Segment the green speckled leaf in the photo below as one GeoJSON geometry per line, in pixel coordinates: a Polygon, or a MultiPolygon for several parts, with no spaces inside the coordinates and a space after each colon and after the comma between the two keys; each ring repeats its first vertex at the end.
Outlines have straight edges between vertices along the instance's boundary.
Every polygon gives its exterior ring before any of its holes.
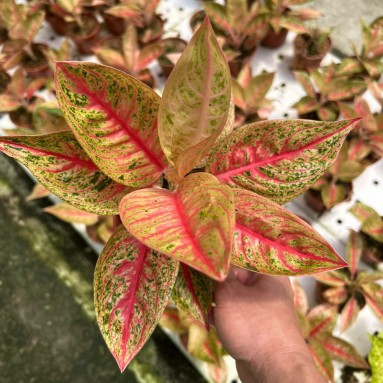
{"type": "Polygon", "coordinates": [[[299,275],[316,273],[347,266],[326,241],[315,232],[310,225],[277,204],[263,197],[249,191],[239,189],[235,189],[236,227],[231,262],[236,266],[263,273],[277,275],[299,275]]]}
{"type": "Polygon", "coordinates": [[[333,382],[334,369],[329,355],[322,345],[318,341],[314,340],[309,340],[308,347],[310,352],[317,367],[321,374],[325,377],[327,381],[333,382]]]}
{"type": "Polygon", "coordinates": [[[172,259],[150,249],[132,237],[121,224],[105,247],[96,264],[94,282],[96,315],[99,326],[104,339],[120,368],[122,372],[132,359],[144,345],[155,328],[161,317],[166,305],[177,276],[179,263],[172,259]]]}
{"type": "Polygon", "coordinates": [[[65,201],[78,208],[94,214],[105,215],[118,214],[118,205],[122,197],[133,189],[115,182],[104,174],[100,170],[91,160],[78,143],[72,132],[67,131],[38,136],[0,137],[0,150],[19,161],[29,169],[44,187],[65,201]]]}
{"type": "Polygon", "coordinates": [[[338,338],[329,334],[324,335],[319,337],[320,341],[322,345],[326,350],[329,354],[331,358],[352,367],[361,368],[368,368],[368,364],[365,359],[361,356],[353,345],[340,338],[338,338]]]}
{"type": "Polygon", "coordinates": [[[383,383],[383,336],[379,334],[378,336],[370,336],[371,346],[371,350],[368,357],[372,372],[372,378],[371,383],[383,383]]]}
{"type": "Polygon", "coordinates": [[[98,64],[78,62],[57,62],[56,67],[56,87],[58,100],[64,116],[80,144],[96,164],[104,173],[117,182],[136,188],[148,186],[156,181],[165,169],[165,159],[159,143],[157,128],[157,116],[160,97],[151,89],[133,77],[119,70],[98,64]]]}
{"type": "Polygon", "coordinates": [[[222,130],[227,120],[231,96],[231,77],[227,63],[217,41],[212,28],[207,18],[191,40],[172,71],[164,90],[159,111],[159,135],[162,147],[167,158],[176,168],[180,176],[184,176],[205,156],[222,130]]]}
{"type": "Polygon", "coordinates": [[[138,190],[125,196],[120,202],[120,215],[123,223],[131,234],[143,243],[152,248],[174,258],[219,281],[225,279],[229,268],[230,256],[235,220],[233,193],[232,189],[222,184],[212,175],[205,173],[194,173],[186,177],[180,184],[177,190],[173,192],[163,189],[146,189],[138,190]]]}
{"type": "Polygon", "coordinates": [[[222,181],[233,187],[247,189],[283,204],[302,193],[315,183],[326,170],[334,161],[346,136],[359,120],[359,119],[329,123],[305,120],[278,120],[257,122],[237,129],[227,138],[219,142],[209,156],[205,170],[213,174],[222,181]]]}
{"type": "Polygon", "coordinates": [[[204,323],[206,328],[209,328],[208,316],[212,301],[213,295],[212,280],[203,274],[181,263],[179,273],[171,295],[173,301],[179,309],[183,311],[192,317],[204,323]]]}

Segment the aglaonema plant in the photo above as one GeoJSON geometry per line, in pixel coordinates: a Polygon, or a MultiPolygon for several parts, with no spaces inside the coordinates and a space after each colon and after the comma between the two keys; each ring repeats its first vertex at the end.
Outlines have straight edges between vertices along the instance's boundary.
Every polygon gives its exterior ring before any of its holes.
{"type": "Polygon", "coordinates": [[[60,106],[71,130],[38,136],[0,137],[0,150],[24,163],[45,187],[73,206],[98,215],[120,215],[123,224],[118,227],[106,245],[97,262],[95,273],[95,304],[99,326],[106,343],[123,371],[144,344],[156,326],[171,295],[174,302],[193,317],[207,325],[212,299],[212,280],[221,281],[226,278],[230,263],[252,271],[280,275],[298,275],[322,272],[347,265],[322,238],[306,223],[280,206],[304,191],[332,164],[346,136],[358,120],[329,123],[306,121],[263,121],[238,128],[231,133],[227,123],[231,98],[229,69],[207,18],[196,33],[173,69],[161,98],[151,89],[133,77],[116,69],[93,63],[71,62],[58,62],[56,66],[56,91],[60,106]]]}
{"type": "Polygon", "coordinates": [[[332,364],[332,360],[340,362],[346,365],[358,368],[370,368],[365,359],[359,354],[355,347],[343,339],[333,335],[337,320],[337,309],[336,305],[322,304],[309,309],[307,298],[304,290],[295,278],[293,282],[294,297],[294,301],[301,330],[311,354],[319,370],[327,380],[333,382],[334,378],[334,369],[332,364]]]}
{"type": "Polygon", "coordinates": [[[232,83],[233,101],[235,105],[235,126],[239,126],[246,122],[252,122],[267,118],[272,109],[271,101],[266,99],[266,95],[272,85],[275,73],[265,72],[253,77],[251,67],[247,64],[241,70],[236,79],[232,78],[232,83]]]}
{"type": "MultiPolygon", "coordinates": [[[[346,254],[349,264],[349,268],[341,271],[332,271],[315,275],[315,279],[331,287],[324,291],[323,295],[326,301],[332,304],[340,306],[340,329],[342,332],[349,328],[356,320],[360,312],[367,304],[381,322],[383,319],[383,288],[376,282],[383,279],[383,273],[377,271],[373,272],[363,271],[358,268],[363,249],[363,241],[356,231],[351,230],[347,244],[346,250],[346,254]]],[[[382,223],[379,228],[382,230],[382,223]]]]}
{"type": "Polygon", "coordinates": [[[366,89],[367,85],[360,79],[349,79],[345,77],[335,77],[335,66],[329,66],[316,69],[312,69],[307,73],[303,71],[294,71],[294,75],[307,94],[292,106],[296,108],[299,115],[305,118],[317,119],[323,121],[335,121],[339,115],[339,109],[338,102],[349,99],[360,94],[366,89]]]}

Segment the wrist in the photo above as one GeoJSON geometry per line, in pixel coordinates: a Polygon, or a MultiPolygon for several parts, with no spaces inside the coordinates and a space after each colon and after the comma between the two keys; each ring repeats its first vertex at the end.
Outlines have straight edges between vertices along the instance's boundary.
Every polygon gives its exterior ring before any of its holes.
{"type": "Polygon", "coordinates": [[[308,349],[298,351],[294,345],[290,348],[281,349],[280,347],[276,348],[272,354],[269,353],[265,354],[257,360],[251,362],[237,361],[237,370],[242,383],[272,383],[277,382],[292,383],[301,382],[322,383],[326,382],[317,369],[308,349]]]}

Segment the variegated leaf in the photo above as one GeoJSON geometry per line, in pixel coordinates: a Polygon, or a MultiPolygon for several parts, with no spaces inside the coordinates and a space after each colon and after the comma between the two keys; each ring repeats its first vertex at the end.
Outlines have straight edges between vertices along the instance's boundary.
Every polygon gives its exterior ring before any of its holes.
{"type": "Polygon", "coordinates": [[[314,98],[310,96],[305,96],[302,98],[291,107],[295,108],[297,110],[298,114],[303,115],[310,112],[318,110],[320,107],[320,103],[314,98]]]}
{"type": "Polygon", "coordinates": [[[117,362],[122,372],[132,359],[144,345],[159,321],[166,305],[177,276],[179,263],[172,259],[148,248],[131,236],[121,224],[103,250],[97,262],[94,276],[95,305],[98,323],[104,339],[117,362]]]}
{"type": "Polygon", "coordinates": [[[351,326],[356,320],[360,311],[360,308],[356,299],[354,295],[352,295],[347,302],[342,311],[340,315],[340,328],[341,332],[343,332],[351,326]]]}
{"type": "Polygon", "coordinates": [[[293,71],[294,76],[303,88],[308,96],[314,99],[316,99],[316,97],[317,93],[309,75],[309,74],[303,71],[293,71]]]}
{"type": "Polygon", "coordinates": [[[346,190],[345,186],[341,184],[332,183],[324,185],[321,189],[321,197],[327,209],[330,209],[338,204],[343,201],[346,197],[346,190]]]}
{"type": "Polygon", "coordinates": [[[333,330],[336,324],[337,316],[337,306],[333,305],[326,304],[322,304],[317,306],[310,310],[307,316],[310,324],[310,331],[309,335],[310,339],[315,338],[322,334],[327,333],[332,333],[333,330]]]}
{"type": "Polygon", "coordinates": [[[378,216],[379,217],[373,216],[375,217],[371,217],[365,221],[363,223],[361,228],[362,232],[364,232],[377,241],[382,243],[383,241],[383,221],[382,217],[378,216]]]}
{"type": "Polygon", "coordinates": [[[44,187],[65,201],[78,208],[88,212],[101,215],[118,214],[118,205],[122,197],[133,189],[117,183],[102,173],[79,145],[72,132],[66,131],[39,136],[0,137],[0,150],[19,161],[29,169],[44,187]]]}
{"type": "Polygon", "coordinates": [[[363,248],[363,242],[360,236],[354,230],[350,230],[350,232],[346,248],[346,257],[349,264],[349,269],[352,277],[356,275],[363,248]]]}
{"type": "Polygon", "coordinates": [[[331,84],[329,87],[329,91],[327,95],[328,100],[333,101],[337,101],[344,100],[359,94],[365,90],[367,86],[365,82],[361,80],[351,80],[347,78],[336,78],[331,80],[331,84]]]}
{"type": "Polygon", "coordinates": [[[345,273],[338,271],[331,271],[329,272],[317,274],[314,277],[315,279],[327,285],[334,287],[343,287],[349,282],[349,278],[348,277],[345,273]]]}
{"type": "Polygon", "coordinates": [[[365,298],[367,303],[374,313],[379,319],[379,320],[383,322],[383,287],[376,283],[368,283],[370,284],[365,284],[362,286],[365,298]]]}
{"type": "Polygon", "coordinates": [[[220,363],[214,364],[208,364],[208,369],[210,378],[212,379],[214,383],[226,383],[228,379],[228,375],[227,366],[224,359],[220,357],[219,362],[220,363]]]}
{"type": "Polygon", "coordinates": [[[43,209],[45,212],[55,216],[61,220],[66,222],[83,224],[87,225],[91,225],[95,224],[98,220],[98,215],[81,210],[77,208],[66,203],[60,203],[45,208],[43,209]]]}
{"type": "Polygon", "coordinates": [[[305,291],[301,285],[299,283],[297,278],[293,278],[292,285],[294,293],[294,304],[297,311],[303,315],[305,315],[308,311],[308,302],[307,297],[305,291]]]}
{"type": "Polygon", "coordinates": [[[250,108],[253,107],[259,107],[264,99],[272,84],[274,79],[275,73],[263,73],[259,75],[252,78],[249,85],[245,90],[245,97],[247,104],[250,108]]]}
{"type": "Polygon", "coordinates": [[[379,217],[378,213],[372,208],[360,202],[356,202],[349,210],[349,212],[353,214],[362,224],[366,221],[371,218],[375,218],[375,219],[379,217]]]}
{"type": "Polygon", "coordinates": [[[230,81],[231,77],[227,63],[220,48],[208,19],[207,18],[195,34],[172,71],[164,90],[159,110],[159,135],[162,147],[167,158],[176,168],[180,176],[184,176],[205,156],[223,129],[227,120],[231,96],[230,81]]]}
{"type": "Polygon", "coordinates": [[[225,0],[226,9],[226,13],[229,20],[230,24],[234,30],[239,31],[245,27],[245,21],[248,16],[248,0],[225,0]]]}
{"type": "Polygon", "coordinates": [[[220,362],[221,352],[220,342],[213,327],[209,331],[203,326],[197,322],[190,324],[189,331],[187,349],[194,356],[208,363],[212,363],[217,364],[220,362]]]}
{"type": "Polygon", "coordinates": [[[37,199],[43,198],[48,196],[52,193],[39,183],[36,183],[33,189],[30,194],[26,197],[26,201],[31,201],[37,199]]]}
{"type": "Polygon", "coordinates": [[[375,282],[379,280],[383,280],[383,271],[375,271],[371,272],[370,270],[363,270],[358,273],[356,281],[357,280],[359,283],[363,284],[367,283],[368,284],[372,282],[375,282]]]}
{"type": "Polygon", "coordinates": [[[347,290],[343,287],[334,287],[326,289],[323,293],[323,295],[326,301],[334,305],[339,305],[345,302],[348,296],[347,290]]]}
{"type": "Polygon", "coordinates": [[[205,169],[230,186],[244,188],[269,198],[279,203],[284,204],[310,187],[325,171],[334,161],[341,147],[346,136],[359,120],[340,121],[331,123],[320,122],[305,120],[276,120],[256,122],[237,129],[226,139],[219,142],[210,154],[205,169]]]}
{"type": "Polygon", "coordinates": [[[317,115],[319,120],[322,121],[328,121],[326,122],[336,121],[338,117],[338,112],[336,108],[331,104],[329,105],[321,106],[317,111],[317,115]]]}
{"type": "Polygon", "coordinates": [[[190,316],[203,323],[208,330],[209,327],[208,315],[211,307],[213,296],[212,280],[196,270],[190,268],[181,262],[179,273],[171,295],[173,301],[179,309],[185,312],[190,316]]]}
{"type": "Polygon", "coordinates": [[[183,322],[179,315],[179,311],[177,308],[173,307],[167,307],[163,313],[159,322],[160,326],[173,332],[174,333],[178,334],[182,334],[187,333],[187,327],[183,322]]]}
{"type": "Polygon", "coordinates": [[[281,275],[299,275],[316,273],[342,267],[348,265],[336,253],[326,241],[315,232],[310,225],[277,204],[263,197],[249,191],[239,189],[235,189],[236,226],[231,261],[234,265],[254,271],[268,274],[281,275]]]}
{"type": "Polygon", "coordinates": [[[225,279],[228,271],[235,219],[233,196],[233,191],[225,185],[221,185],[212,175],[205,173],[194,173],[185,178],[174,192],[163,189],[142,189],[129,194],[120,203],[120,213],[122,221],[126,227],[135,237],[148,246],[172,257],[219,281],[225,279]]]}
{"type": "Polygon", "coordinates": [[[311,354],[317,367],[321,374],[325,377],[328,382],[333,382],[334,371],[330,356],[324,348],[319,342],[314,340],[309,340],[308,347],[311,354]]]}
{"type": "Polygon", "coordinates": [[[219,28],[219,29],[228,32],[226,33],[231,33],[228,31],[231,31],[232,27],[230,24],[228,14],[227,16],[226,10],[224,6],[215,2],[206,2],[205,5],[205,11],[207,15],[211,20],[213,24],[219,28]]]}
{"type": "Polygon", "coordinates": [[[347,342],[340,338],[327,334],[324,336],[320,337],[320,342],[332,359],[353,367],[358,368],[369,368],[369,366],[365,359],[361,356],[353,345],[347,342]]]}
{"type": "Polygon", "coordinates": [[[79,142],[94,162],[104,173],[117,182],[133,187],[144,187],[154,183],[165,169],[165,159],[160,146],[157,131],[157,115],[159,103],[159,96],[151,89],[133,77],[116,69],[98,64],[79,62],[57,62],[56,67],[56,87],[59,103],[65,117],[79,142]]]}

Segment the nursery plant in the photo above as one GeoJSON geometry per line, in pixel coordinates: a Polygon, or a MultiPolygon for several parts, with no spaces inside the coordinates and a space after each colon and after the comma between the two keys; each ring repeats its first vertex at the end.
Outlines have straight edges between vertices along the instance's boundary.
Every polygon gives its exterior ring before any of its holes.
{"type": "Polygon", "coordinates": [[[210,18],[217,35],[222,36],[224,40],[221,44],[226,57],[231,56],[233,60],[229,60],[229,64],[233,75],[236,76],[243,65],[249,62],[256,48],[267,33],[267,24],[265,16],[260,14],[260,3],[257,1],[249,6],[248,0],[226,0],[224,6],[215,2],[207,2],[204,7],[206,15],[210,18]]]}
{"type": "Polygon", "coordinates": [[[358,352],[355,347],[343,339],[333,335],[338,315],[336,305],[322,304],[309,309],[307,298],[304,290],[299,283],[297,279],[293,279],[294,300],[298,318],[303,335],[318,369],[327,380],[333,382],[334,378],[334,369],[332,364],[332,360],[337,361],[349,366],[368,369],[369,367],[368,363],[358,352]]]}
{"type": "Polygon", "coordinates": [[[44,20],[45,14],[43,11],[33,11],[29,4],[19,4],[14,0],[5,0],[0,2],[0,20],[7,29],[7,39],[3,44],[0,59],[0,63],[3,69],[7,70],[21,64],[29,74],[36,77],[49,74],[49,69],[45,53],[46,46],[43,44],[39,44],[32,42],[40,29],[44,20]]]}
{"type": "Polygon", "coordinates": [[[321,30],[317,28],[307,29],[305,33],[298,34],[294,40],[293,44],[294,50],[294,54],[291,65],[294,70],[307,70],[310,68],[318,68],[322,60],[329,51],[331,46],[330,32],[321,30]]]}
{"type": "Polygon", "coordinates": [[[342,116],[347,119],[359,116],[364,117],[355,128],[352,133],[347,139],[350,143],[351,151],[350,155],[356,159],[363,160],[369,164],[373,163],[380,159],[383,155],[383,113],[372,113],[368,104],[365,99],[361,97],[357,97],[354,101],[354,105],[352,106],[341,102],[338,104],[342,116]]]}
{"type": "Polygon", "coordinates": [[[232,85],[233,101],[236,107],[235,114],[235,126],[239,126],[246,122],[252,122],[263,119],[266,119],[272,110],[272,105],[270,101],[266,99],[266,95],[272,85],[275,73],[271,73],[265,72],[253,77],[251,67],[247,64],[239,73],[237,78],[232,80],[232,85]]]}
{"type": "Polygon", "coordinates": [[[155,12],[160,1],[161,0],[123,0],[104,11],[104,14],[111,15],[124,20],[128,23],[133,23],[138,29],[139,33],[138,35],[140,43],[145,44],[150,42],[159,40],[163,33],[163,26],[164,22],[160,15],[155,12]]]}
{"type": "Polygon", "coordinates": [[[24,163],[45,187],[70,204],[91,213],[102,215],[119,215],[123,224],[118,226],[99,257],[95,272],[95,306],[100,329],[121,370],[125,368],[145,343],[157,324],[171,296],[177,305],[196,319],[206,324],[212,300],[212,280],[221,281],[226,278],[230,263],[252,271],[280,275],[297,275],[317,273],[346,266],[346,262],[306,223],[280,206],[300,194],[316,181],[333,162],[346,136],[358,121],[319,122],[300,120],[262,121],[234,129],[227,123],[231,97],[231,80],[229,68],[207,18],[194,36],[170,75],[161,98],[151,89],[133,77],[117,69],[93,63],[77,62],[58,62],[56,66],[56,92],[61,109],[71,130],[38,136],[0,137],[0,150],[24,163]]]}
{"type": "Polygon", "coordinates": [[[338,102],[349,99],[360,94],[365,90],[367,86],[364,81],[357,79],[349,79],[345,77],[335,78],[335,65],[309,70],[309,74],[304,71],[294,71],[294,76],[303,88],[306,93],[306,95],[293,105],[301,117],[325,121],[335,121],[339,115],[339,109],[338,102]]]}
{"type": "Polygon", "coordinates": [[[366,25],[361,19],[362,43],[362,47],[359,54],[354,46],[354,56],[345,58],[337,65],[336,76],[359,77],[368,77],[374,79],[378,79],[383,72],[383,64],[382,60],[383,56],[383,17],[378,17],[369,24],[371,25],[366,25]]]}
{"type": "Polygon", "coordinates": [[[358,236],[358,240],[361,244],[362,248],[361,256],[363,261],[371,266],[376,268],[383,260],[383,218],[372,208],[360,202],[356,202],[349,210],[359,221],[361,224],[360,230],[356,235],[358,236]]]}
{"type": "Polygon", "coordinates": [[[173,306],[169,306],[165,310],[158,325],[164,328],[179,336],[181,342],[189,353],[199,360],[206,363],[211,380],[216,383],[225,383],[227,380],[227,371],[223,356],[226,354],[214,328],[207,329],[201,322],[190,317],[180,310],[173,306]]]}
{"type": "Polygon", "coordinates": [[[349,264],[348,268],[340,271],[332,271],[315,275],[315,279],[331,287],[323,292],[323,297],[330,303],[339,306],[340,312],[340,330],[343,332],[351,326],[357,318],[359,313],[367,304],[371,309],[380,321],[383,321],[383,287],[376,282],[383,279],[383,273],[378,271],[372,272],[359,270],[358,266],[363,250],[363,243],[361,238],[356,231],[350,230],[350,233],[346,249],[346,254],[349,264]]]}
{"type": "Polygon", "coordinates": [[[128,24],[126,30],[121,39],[116,37],[109,39],[107,39],[96,48],[94,52],[101,62],[127,72],[152,87],[154,84],[154,80],[153,76],[147,66],[163,53],[163,47],[160,42],[156,42],[148,44],[143,47],[139,46],[136,27],[132,24],[128,24]]]}
{"type": "Polygon", "coordinates": [[[262,3],[262,7],[261,14],[265,16],[268,24],[268,33],[262,43],[264,45],[270,48],[276,48],[280,46],[284,43],[287,34],[289,30],[299,34],[307,31],[304,25],[304,21],[316,19],[320,17],[320,13],[314,9],[306,8],[294,8],[295,5],[300,5],[308,2],[312,0],[264,0],[262,3]]]}

